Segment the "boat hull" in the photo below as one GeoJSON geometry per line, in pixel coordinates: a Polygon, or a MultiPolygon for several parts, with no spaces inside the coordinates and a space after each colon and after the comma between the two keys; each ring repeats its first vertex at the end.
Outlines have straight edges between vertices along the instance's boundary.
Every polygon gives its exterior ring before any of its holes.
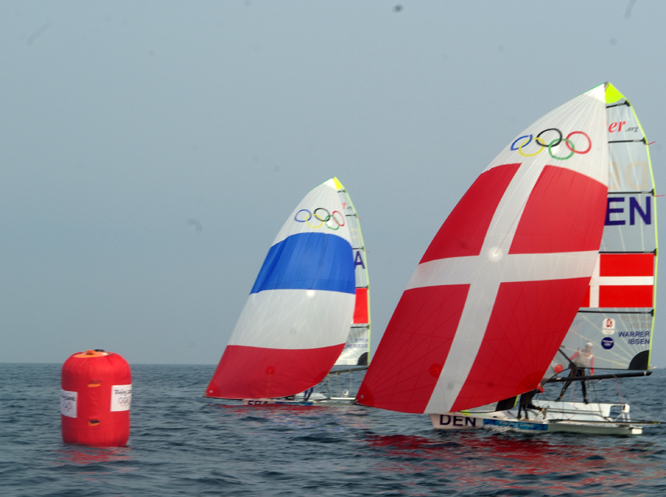
{"type": "Polygon", "coordinates": [[[508,431],[527,433],[562,432],[586,434],[631,436],[643,434],[643,427],[658,424],[657,422],[643,422],[631,421],[629,417],[629,406],[625,404],[610,404],[536,401],[534,402],[542,411],[530,410],[531,419],[519,419],[512,411],[482,412],[466,411],[430,415],[434,428],[440,430],[455,430],[486,429],[503,432],[508,431]]]}
{"type": "Polygon", "coordinates": [[[247,406],[280,405],[299,405],[303,406],[322,405],[354,405],[356,402],[356,398],[348,396],[334,396],[332,397],[316,393],[309,396],[306,400],[302,394],[294,396],[279,398],[247,399],[243,399],[243,404],[247,406]]]}

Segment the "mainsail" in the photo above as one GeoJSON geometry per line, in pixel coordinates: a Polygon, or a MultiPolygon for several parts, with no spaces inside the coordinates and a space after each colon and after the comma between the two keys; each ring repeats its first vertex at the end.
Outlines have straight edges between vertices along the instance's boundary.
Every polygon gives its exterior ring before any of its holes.
{"type": "Polygon", "coordinates": [[[599,370],[648,370],[654,323],[654,310],[656,299],[657,247],[656,196],[647,138],[629,101],[612,84],[607,84],[606,92],[610,174],[605,225],[599,254],[587,293],[562,345],[561,352],[556,355],[546,375],[551,376],[569,368],[569,359],[590,344],[593,356],[591,364],[598,375],[599,370]]]}
{"type": "Polygon", "coordinates": [[[227,346],[205,394],[209,397],[248,399],[289,396],[303,391],[320,382],[332,368],[347,340],[353,316],[356,291],[352,236],[339,191],[344,189],[337,178],[332,178],[311,191],[292,212],[274,240],[227,346]]]}
{"type": "Polygon", "coordinates": [[[607,204],[608,162],[604,85],[598,86],[541,118],[508,143],[463,196],[428,247],[395,310],[356,398],[360,404],[404,412],[437,413],[461,410],[495,402],[534,389],[539,384],[575,316],[587,290],[599,252],[607,204]]]}
{"type": "Polygon", "coordinates": [[[367,255],[360,225],[360,221],[356,210],[346,189],[339,183],[339,192],[350,234],[354,258],[356,294],[356,300],[352,324],[348,338],[343,350],[334,366],[367,366],[369,362],[370,346],[370,309],[369,278],[367,264],[367,255]]]}

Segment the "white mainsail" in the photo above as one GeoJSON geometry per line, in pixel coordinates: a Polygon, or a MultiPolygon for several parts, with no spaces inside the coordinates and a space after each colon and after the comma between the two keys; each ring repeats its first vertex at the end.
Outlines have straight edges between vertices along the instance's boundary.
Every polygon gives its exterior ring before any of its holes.
{"type": "Polygon", "coordinates": [[[647,138],[629,101],[609,82],[606,87],[607,127],[610,169],[606,219],[600,250],[587,294],[563,342],[560,353],[555,356],[546,376],[551,376],[569,368],[569,359],[588,344],[592,345],[592,365],[595,370],[648,370],[655,316],[657,261],[658,252],[656,194],[647,138]]]}
{"type": "Polygon", "coordinates": [[[362,235],[359,217],[348,193],[342,184],[339,184],[339,192],[350,233],[354,259],[356,294],[356,299],[353,319],[349,335],[343,351],[334,365],[339,366],[367,366],[369,362],[371,325],[370,316],[370,289],[367,256],[364,240],[362,235]]]}

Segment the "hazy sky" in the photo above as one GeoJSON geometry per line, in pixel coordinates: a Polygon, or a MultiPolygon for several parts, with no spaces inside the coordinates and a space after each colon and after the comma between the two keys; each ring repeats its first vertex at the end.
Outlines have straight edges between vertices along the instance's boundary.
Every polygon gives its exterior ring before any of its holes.
{"type": "MultiPolygon", "coordinates": [[[[435,232],[467,188],[508,141],[547,111],[608,80],[630,99],[650,140],[657,190],[666,191],[664,167],[666,136],[664,69],[666,3],[660,0],[536,1],[211,1],[42,2],[4,0],[0,10],[0,362],[63,362],[71,353],[94,347],[121,353],[130,363],[217,363],[271,243],[289,213],[309,190],[335,175],[347,187],[360,215],[369,258],[374,350],[408,280],[435,232]]],[[[666,366],[664,320],[658,310],[652,364],[666,366]]],[[[666,292],[659,290],[658,303],[666,310],[666,292]]],[[[664,200],[658,206],[658,217],[666,219],[664,200]]]]}

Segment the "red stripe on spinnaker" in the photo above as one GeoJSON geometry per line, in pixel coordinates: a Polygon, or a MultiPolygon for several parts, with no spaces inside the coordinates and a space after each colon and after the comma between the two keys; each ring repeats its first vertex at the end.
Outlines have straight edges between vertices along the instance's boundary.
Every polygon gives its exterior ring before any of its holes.
{"type": "Polygon", "coordinates": [[[354,313],[353,318],[353,324],[364,324],[369,322],[368,305],[368,288],[356,288],[356,296],[354,313]]]}
{"type": "Polygon", "coordinates": [[[426,251],[420,263],[446,258],[479,255],[489,226],[498,205],[520,165],[521,164],[507,164],[489,169],[480,175],[461,199],[445,221],[426,251]]]}
{"type": "Polygon", "coordinates": [[[374,359],[358,392],[357,402],[369,406],[398,411],[416,413],[424,412],[445,362],[466,301],[469,285],[450,285],[409,289],[403,293],[381,341],[374,359]]]}
{"type": "Polygon", "coordinates": [[[607,186],[587,176],[568,169],[554,166],[545,166],[530,195],[519,223],[509,252],[513,254],[536,253],[551,253],[598,250],[603,230],[606,208],[607,186]]]}
{"type": "Polygon", "coordinates": [[[599,289],[599,307],[604,308],[649,308],[653,307],[653,286],[642,285],[640,286],[606,286],[602,285],[599,289]]]}
{"type": "Polygon", "coordinates": [[[654,254],[600,254],[600,276],[610,276],[621,277],[626,276],[630,277],[645,276],[654,276],[654,254]]]}
{"type": "Polygon", "coordinates": [[[501,283],[499,290],[485,334],[484,339],[465,382],[451,409],[455,411],[480,406],[518,395],[537,387],[564,338],[577,312],[583,295],[588,287],[589,277],[558,280],[501,283]]]}
{"type": "Polygon", "coordinates": [[[232,399],[251,399],[289,396],[302,392],[322,381],[333,366],[345,345],[341,344],[317,349],[277,349],[232,345],[227,346],[220,362],[206,391],[205,396],[232,399]]]}

